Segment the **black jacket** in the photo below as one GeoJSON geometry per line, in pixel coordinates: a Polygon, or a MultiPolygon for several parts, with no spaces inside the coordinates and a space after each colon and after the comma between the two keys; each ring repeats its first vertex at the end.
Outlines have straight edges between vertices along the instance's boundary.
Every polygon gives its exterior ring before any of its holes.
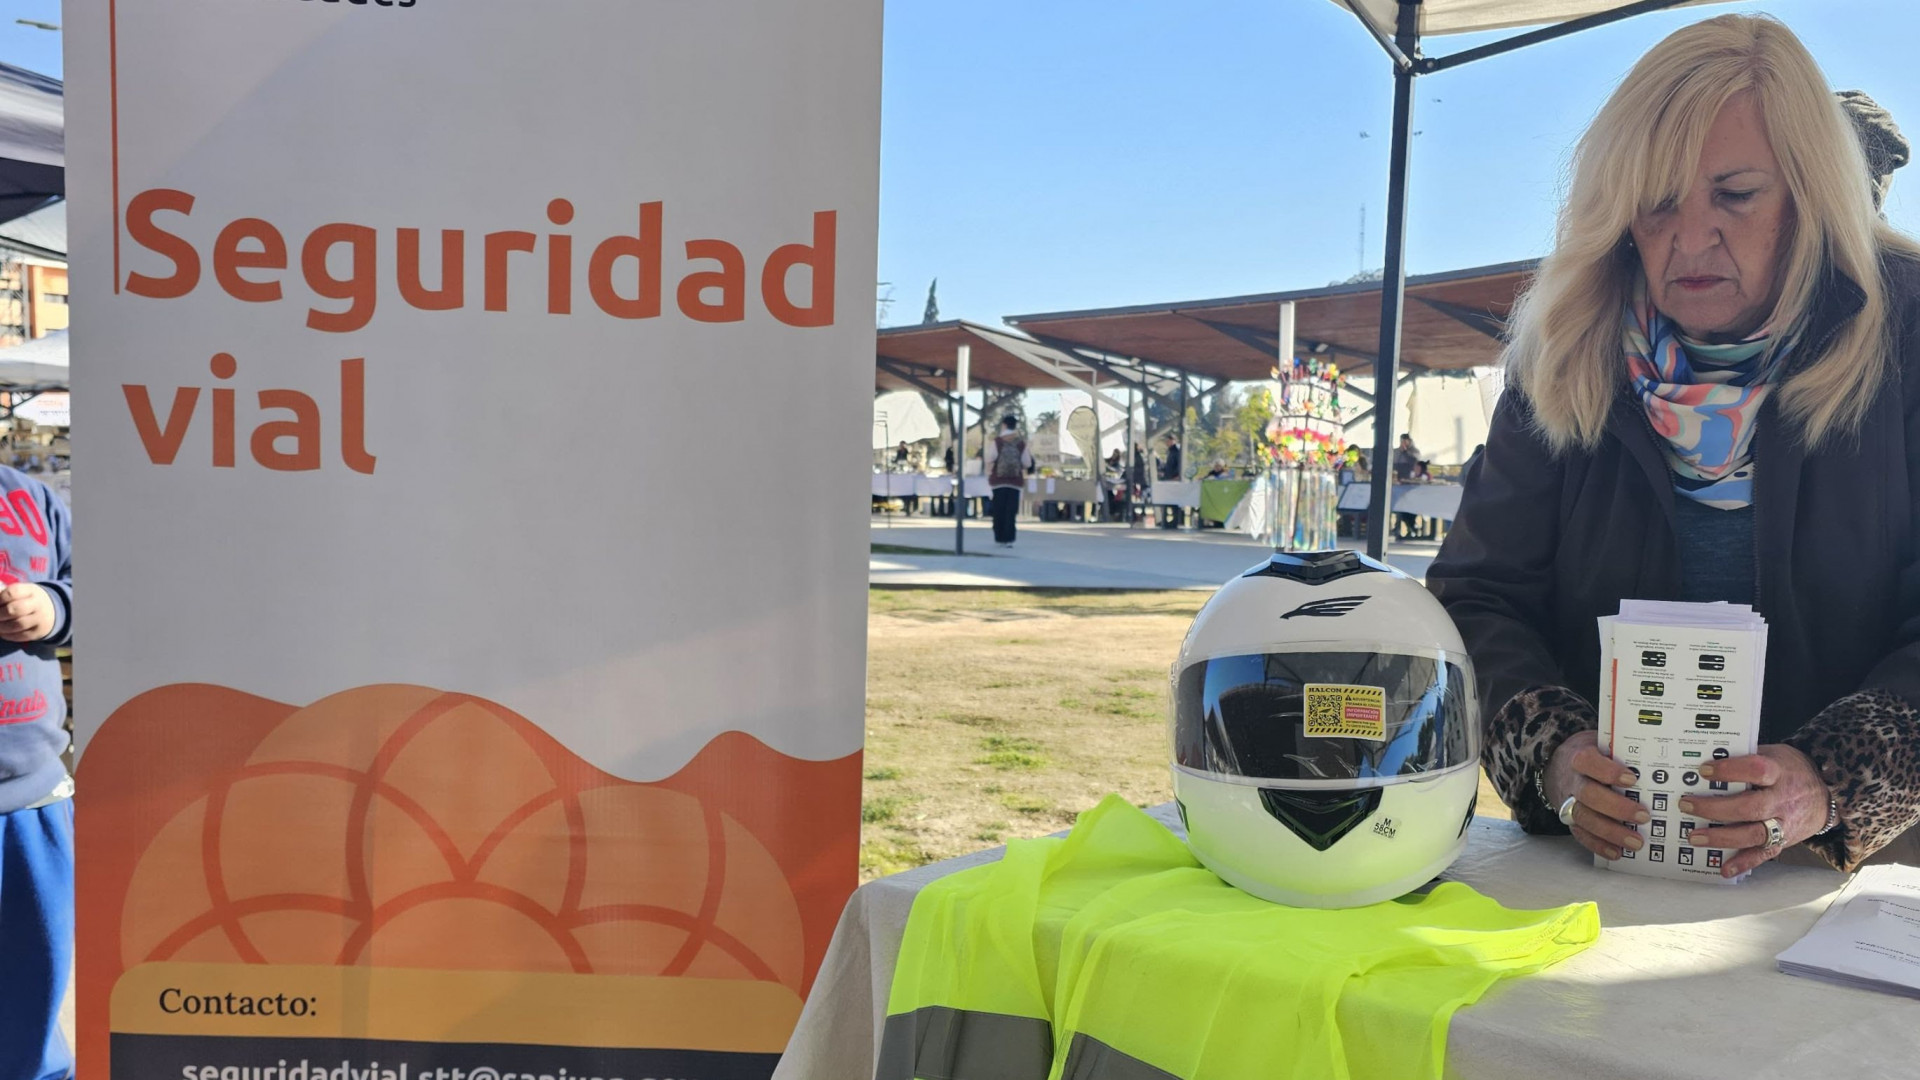
{"type": "MultiPolygon", "coordinates": [[[[1840,698],[1863,689],[1881,689],[1910,704],[1920,704],[1920,360],[1920,264],[1891,257],[1884,264],[1894,328],[1893,368],[1855,437],[1836,438],[1809,452],[1770,396],[1755,426],[1754,526],[1757,606],[1769,624],[1762,741],[1778,742],[1840,698]]],[[[1664,455],[1637,399],[1623,387],[1598,447],[1555,457],[1533,430],[1529,404],[1517,390],[1503,395],[1482,455],[1468,467],[1459,515],[1427,579],[1457,624],[1473,658],[1487,716],[1492,716],[1518,693],[1535,687],[1566,687],[1594,701],[1600,664],[1596,618],[1616,613],[1622,598],[1676,599],[1682,582],[1673,529],[1673,489],[1664,455]]],[[[1788,374],[1819,356],[1862,305],[1862,292],[1854,282],[1831,272],[1820,291],[1805,341],[1789,360],[1788,374]]]]}

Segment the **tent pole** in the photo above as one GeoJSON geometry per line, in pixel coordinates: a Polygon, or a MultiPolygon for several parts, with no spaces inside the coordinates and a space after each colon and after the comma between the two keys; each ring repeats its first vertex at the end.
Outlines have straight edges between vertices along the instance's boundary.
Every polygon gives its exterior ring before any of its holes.
{"type": "MultiPolygon", "coordinates": [[[[1395,444],[1395,405],[1406,287],[1405,230],[1414,85],[1417,75],[1413,67],[1396,70],[1386,235],[1378,358],[1374,368],[1377,401],[1368,524],[1368,554],[1374,558],[1384,559],[1391,503],[1392,457],[1395,444]]],[[[1400,0],[1396,44],[1407,56],[1416,56],[1419,43],[1419,0],[1400,0]]]]}
{"type": "MultiPolygon", "coordinates": [[[[1139,460],[1145,462],[1145,449],[1135,442],[1133,423],[1137,400],[1136,384],[1130,381],[1128,393],[1127,440],[1130,447],[1138,447],[1138,451],[1130,450],[1128,459],[1130,473],[1132,468],[1133,453],[1137,452],[1141,455],[1139,460]]],[[[1140,527],[1135,512],[1133,487],[1130,476],[1128,505],[1127,503],[1129,529],[1140,527]]],[[[1152,481],[1151,470],[1144,464],[1141,485],[1145,488],[1149,488],[1152,481]]],[[[1145,439],[1144,429],[1141,434],[1141,440],[1145,439]]],[[[1151,513],[1151,505],[1149,501],[1147,509],[1151,513]]]]}
{"type": "MultiPolygon", "coordinates": [[[[1180,374],[1179,403],[1180,414],[1178,427],[1182,461],[1181,475],[1177,479],[1184,481],[1189,474],[1197,478],[1201,475],[1195,466],[1189,473],[1188,466],[1192,464],[1193,449],[1189,444],[1189,434],[1187,416],[1189,401],[1189,383],[1187,374],[1183,369],[1180,374]]],[[[1197,508],[1192,510],[1190,521],[1182,521],[1183,527],[1188,527],[1197,531],[1199,527],[1199,512],[1197,508]]],[[[1179,513],[1183,515],[1187,513],[1184,507],[1179,513]]]]}
{"type": "MultiPolygon", "coordinates": [[[[1099,397],[1097,392],[1091,392],[1089,405],[1094,415],[1094,430],[1092,452],[1093,457],[1091,475],[1095,481],[1094,492],[1100,497],[1095,516],[1100,523],[1110,522],[1108,490],[1105,484],[1102,427],[1098,412],[1099,397]]],[[[1089,374],[1088,384],[1097,391],[1099,375],[1097,371],[1089,374]]]]}
{"type": "Polygon", "coordinates": [[[954,479],[955,551],[956,555],[964,555],[964,523],[966,516],[965,473],[965,445],[967,398],[970,374],[970,345],[959,345],[956,368],[957,442],[955,455],[956,473],[954,479]]]}

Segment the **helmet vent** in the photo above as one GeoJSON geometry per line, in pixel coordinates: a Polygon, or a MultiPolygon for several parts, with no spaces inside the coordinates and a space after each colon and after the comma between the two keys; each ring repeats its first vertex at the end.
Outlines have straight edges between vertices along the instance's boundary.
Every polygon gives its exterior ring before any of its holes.
{"type": "Polygon", "coordinates": [[[1391,567],[1353,551],[1338,550],[1334,551],[1294,553],[1275,553],[1268,561],[1246,572],[1243,577],[1279,577],[1309,585],[1320,585],[1356,574],[1375,573],[1397,574],[1391,567]]]}
{"type": "Polygon", "coordinates": [[[1315,792],[1260,788],[1261,802],[1268,813],[1317,851],[1325,851],[1376,812],[1381,802],[1382,790],[1376,787],[1358,791],[1315,792]]]}

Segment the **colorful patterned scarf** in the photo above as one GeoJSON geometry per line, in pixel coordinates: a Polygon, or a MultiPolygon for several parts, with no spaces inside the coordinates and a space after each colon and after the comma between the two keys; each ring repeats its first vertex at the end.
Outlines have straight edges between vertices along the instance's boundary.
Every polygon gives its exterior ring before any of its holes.
{"type": "Polygon", "coordinates": [[[1644,286],[1625,312],[1624,344],[1630,377],[1654,431],[1662,436],[1676,494],[1719,509],[1738,509],[1752,504],[1752,441],[1758,412],[1772,388],[1769,381],[1783,352],[1771,353],[1770,326],[1742,342],[1722,345],[1707,344],[1685,337],[1674,322],[1655,310],[1644,286]]]}

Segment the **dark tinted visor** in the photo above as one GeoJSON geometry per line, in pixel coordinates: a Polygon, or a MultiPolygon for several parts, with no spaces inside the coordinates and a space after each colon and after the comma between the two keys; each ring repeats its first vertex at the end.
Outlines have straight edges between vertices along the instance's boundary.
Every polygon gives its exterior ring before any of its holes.
{"type": "Polygon", "coordinates": [[[1194,664],[1180,674],[1174,693],[1175,762],[1192,770],[1259,781],[1325,781],[1418,776],[1477,762],[1480,747],[1474,691],[1463,661],[1436,650],[1432,653],[1310,652],[1219,657],[1194,664]]]}

